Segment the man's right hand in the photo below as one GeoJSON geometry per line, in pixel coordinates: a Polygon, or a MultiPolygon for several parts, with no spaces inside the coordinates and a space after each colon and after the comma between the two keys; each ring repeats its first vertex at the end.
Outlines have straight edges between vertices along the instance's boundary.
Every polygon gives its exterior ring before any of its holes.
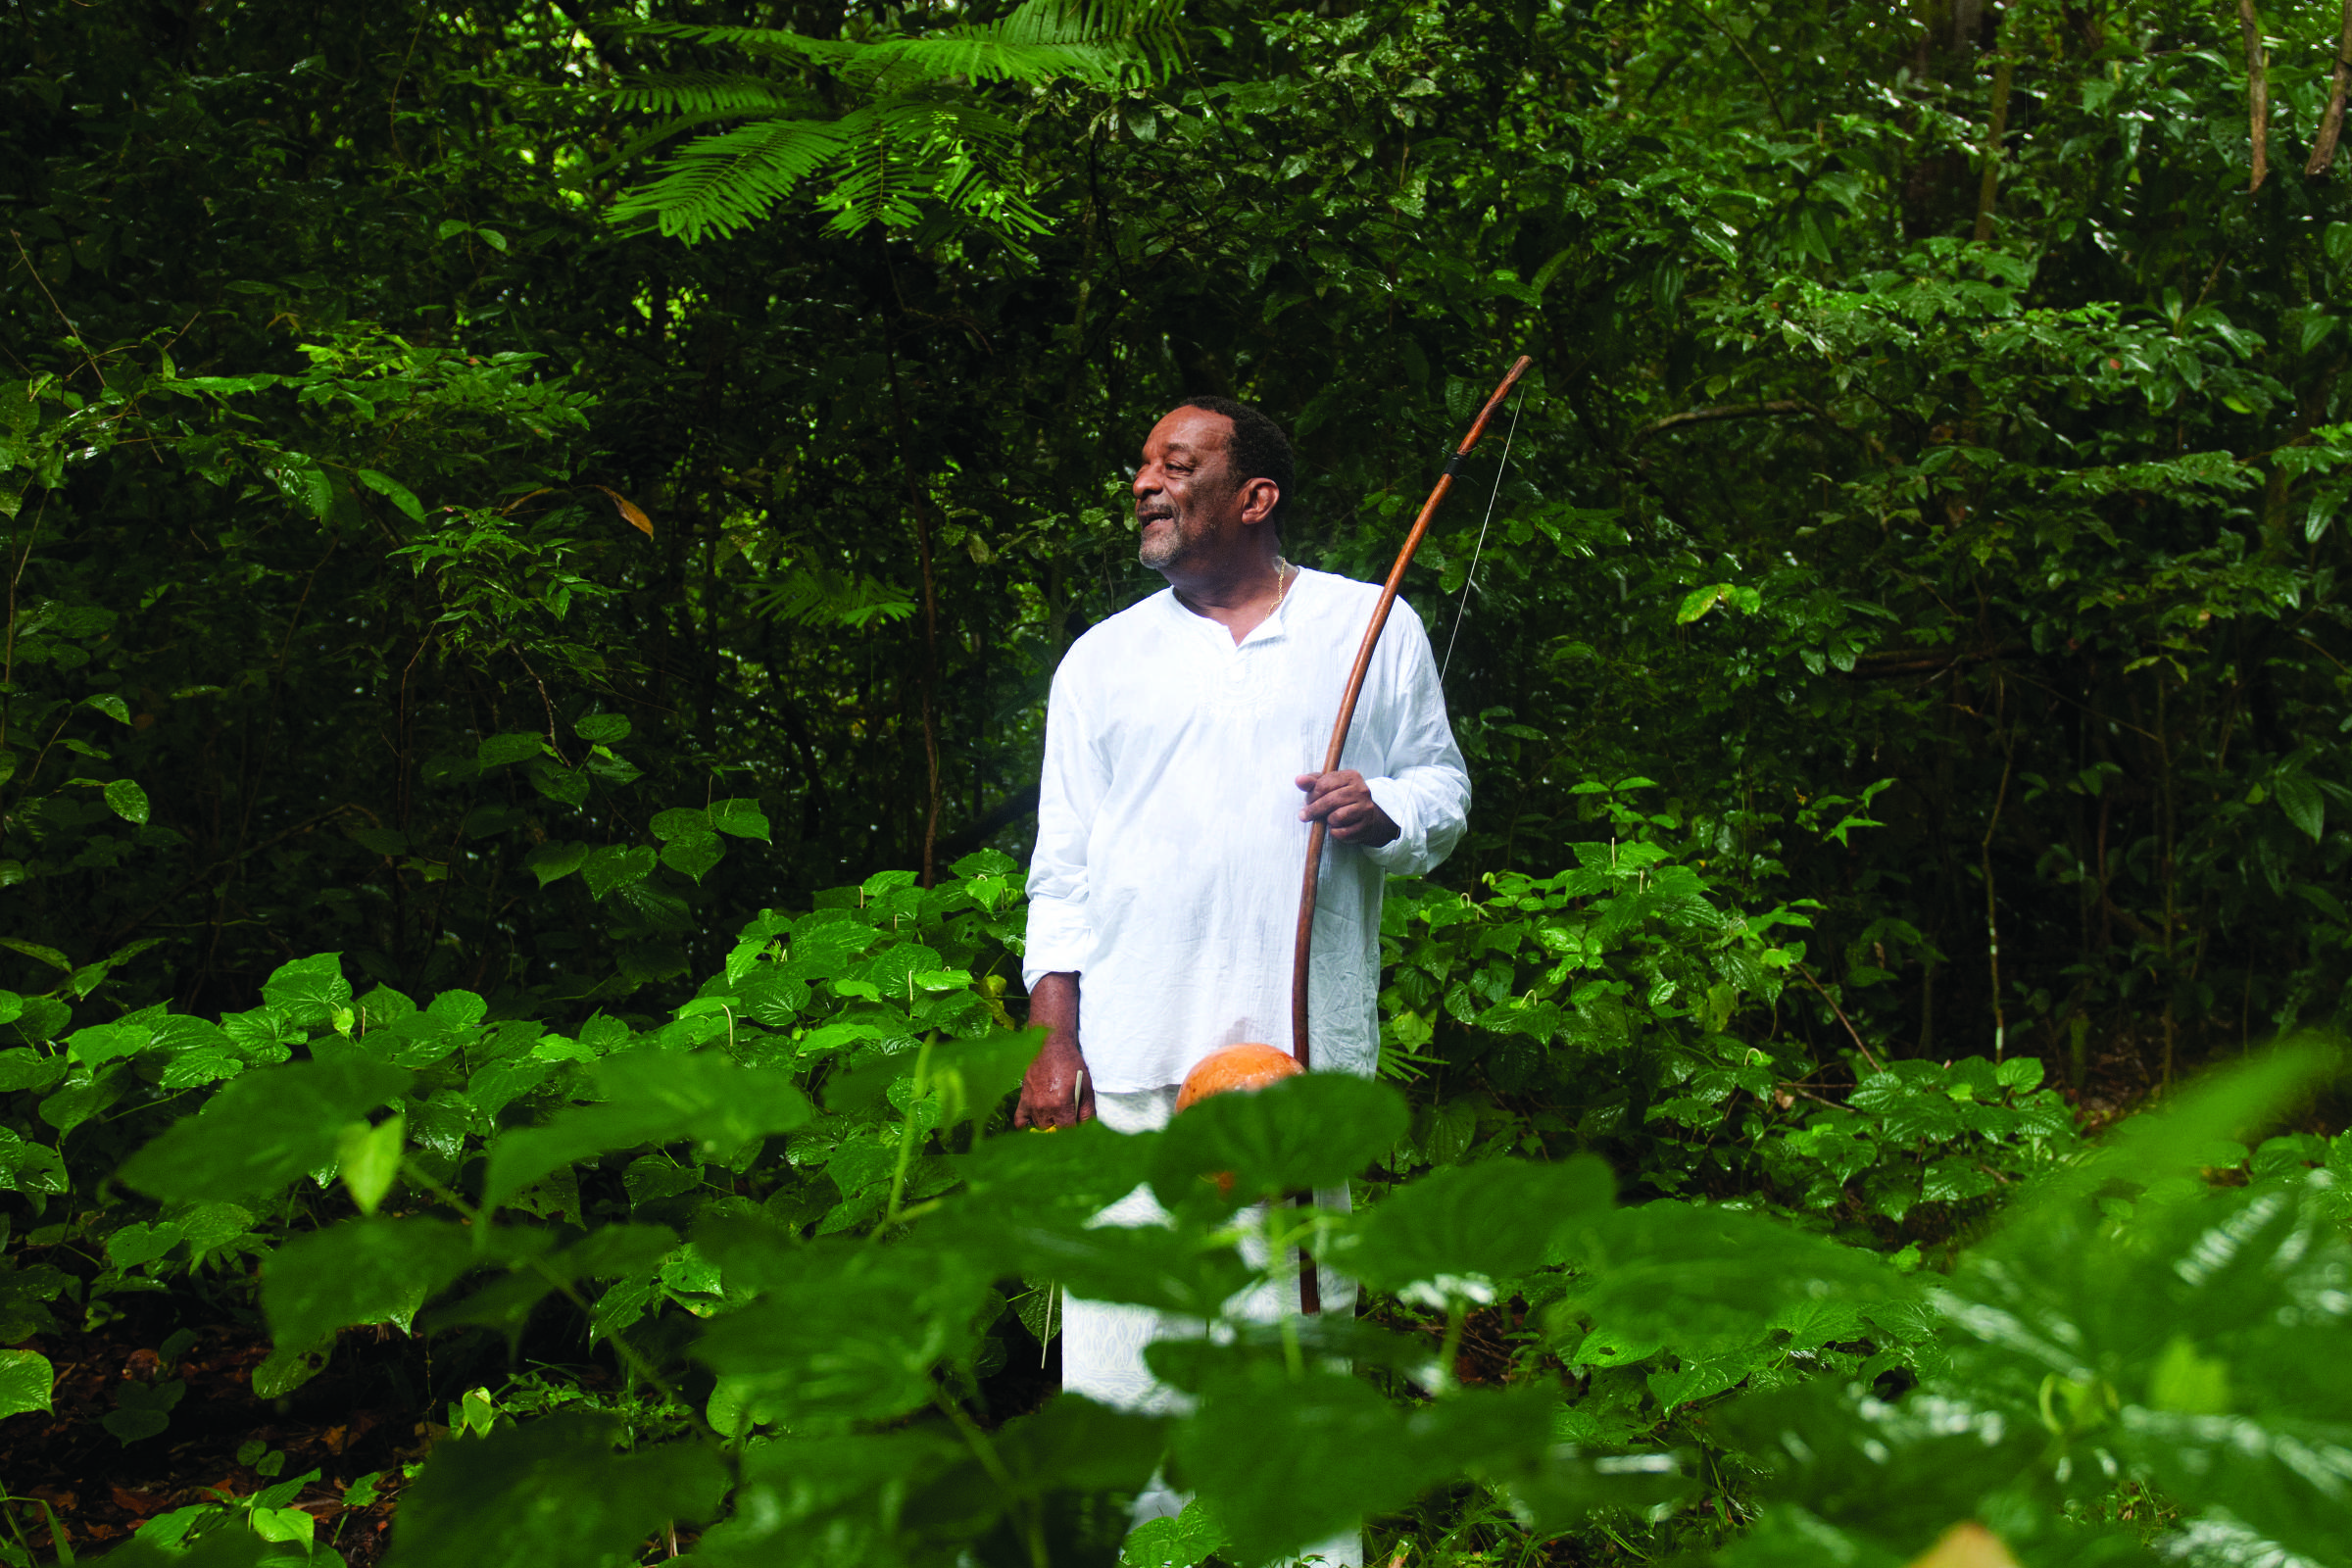
{"type": "Polygon", "coordinates": [[[1078,1043],[1078,976],[1074,973],[1054,973],[1041,976],[1031,998],[1030,1022],[1048,1029],[1047,1040],[1023,1076],[1013,1123],[1016,1128],[1057,1128],[1095,1119],[1094,1092],[1078,1043]]]}
{"type": "Polygon", "coordinates": [[[1049,1129],[1073,1125],[1095,1118],[1094,1092],[1078,1048],[1067,1036],[1051,1035],[1024,1075],[1013,1122],[1014,1127],[1049,1129]]]}

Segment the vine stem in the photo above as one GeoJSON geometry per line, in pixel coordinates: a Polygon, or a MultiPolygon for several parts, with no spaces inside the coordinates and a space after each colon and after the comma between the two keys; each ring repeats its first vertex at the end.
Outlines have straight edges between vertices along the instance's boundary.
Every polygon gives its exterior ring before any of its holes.
{"type": "Polygon", "coordinates": [[[902,1218],[902,1204],[906,1183],[917,1135],[915,1109],[923,1097],[927,1082],[927,1070],[937,1031],[927,1032],[919,1049],[894,1171],[889,1200],[882,1230],[894,1225],[902,1218]]]}
{"type": "Polygon", "coordinates": [[[1459,1387],[1456,1369],[1462,1339],[1466,1328],[1467,1302],[1463,1297],[1449,1293],[1447,1304],[1447,1324],[1440,1354],[1440,1379],[1443,1387],[1433,1392],[1445,1393],[1459,1387]]]}
{"type": "Polygon", "coordinates": [[[1800,975],[1812,986],[1830,1007],[1855,1044],[1857,1050],[1875,1071],[1885,1071],[1884,1066],[1871,1052],[1839,1004],[1805,965],[1797,963],[1795,967],[1800,975]]]}
{"type": "MultiPolygon", "coordinates": [[[[1980,847],[1980,857],[1985,891],[1985,910],[1988,939],[1988,958],[1994,1024],[1993,1058],[1996,1064],[2005,1058],[2005,1011],[2001,996],[1996,893],[1989,850],[2003,808],[2013,765],[2016,735],[2012,727],[2004,754],[2004,765],[1993,808],[1980,847]]],[[[2000,722],[2003,703],[1995,706],[1995,724],[2000,722]]],[[[2001,695],[2005,700],[2005,683],[2001,688],[2001,695]]]]}
{"type": "MultiPolygon", "coordinates": [[[[961,1436],[983,1469],[1003,1493],[1008,1495],[1018,1491],[1017,1485],[989,1438],[948,1391],[933,1382],[933,1399],[961,1436]]],[[[1049,1555],[1041,1519],[1032,1498],[1023,1507],[1022,1533],[1027,1553],[1034,1568],[1050,1568],[1049,1555]]]]}

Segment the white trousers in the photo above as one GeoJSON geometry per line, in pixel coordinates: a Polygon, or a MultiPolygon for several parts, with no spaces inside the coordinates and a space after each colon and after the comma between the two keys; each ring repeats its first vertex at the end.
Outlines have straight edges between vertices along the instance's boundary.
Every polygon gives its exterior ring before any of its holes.
{"type": "MultiPolygon", "coordinates": [[[[1063,1389],[1119,1408],[1153,1413],[1182,1413],[1189,1398],[1153,1378],[1144,1358],[1147,1347],[1159,1339],[1200,1338],[1204,1326],[1199,1321],[1136,1305],[1089,1300],[1064,1293],[1061,1338],[1063,1389]]],[[[1109,1129],[1130,1134],[1164,1128],[1173,1113],[1178,1086],[1128,1093],[1096,1093],[1096,1115],[1109,1129]]],[[[1299,1311],[1296,1274],[1286,1273],[1246,1291],[1225,1304],[1230,1315],[1268,1324],[1299,1311]]],[[[1158,1223],[1167,1217],[1148,1187],[1140,1187],[1099,1214],[1093,1223],[1128,1227],[1158,1223]]],[[[1361,1568],[1361,1533],[1352,1531],[1304,1550],[1297,1561],[1320,1561],[1330,1568],[1361,1568]]],[[[1156,1476],[1135,1504],[1134,1523],[1178,1514],[1189,1499],[1156,1476]]],[[[1324,1313],[1353,1315],[1357,1293],[1356,1282],[1321,1267],[1318,1271],[1320,1305],[1324,1313]]],[[[1345,1213],[1352,1204],[1345,1186],[1316,1192],[1318,1205],[1345,1213]]],[[[1265,1269],[1268,1254],[1261,1239],[1244,1242],[1244,1257],[1253,1268],[1265,1269]]]]}

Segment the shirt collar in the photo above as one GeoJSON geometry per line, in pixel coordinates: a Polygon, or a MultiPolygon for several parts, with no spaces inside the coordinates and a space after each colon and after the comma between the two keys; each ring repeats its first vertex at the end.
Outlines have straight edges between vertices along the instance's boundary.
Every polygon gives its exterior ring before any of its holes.
{"type": "Polygon", "coordinates": [[[1322,575],[1302,567],[1295,567],[1289,588],[1275,610],[1237,645],[1228,629],[1213,619],[1196,612],[1185,606],[1172,587],[1164,591],[1169,614],[1193,629],[1195,634],[1210,638],[1222,651],[1235,652],[1257,643],[1281,639],[1289,636],[1288,617],[1297,612],[1299,597],[1309,577],[1322,575]]]}

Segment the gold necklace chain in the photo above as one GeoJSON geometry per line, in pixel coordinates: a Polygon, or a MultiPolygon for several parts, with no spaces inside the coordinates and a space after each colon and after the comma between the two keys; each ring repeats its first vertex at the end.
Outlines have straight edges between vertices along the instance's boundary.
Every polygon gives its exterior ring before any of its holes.
{"type": "Polygon", "coordinates": [[[1276,561],[1278,590],[1276,602],[1270,614],[1279,612],[1286,599],[1289,587],[1298,570],[1278,554],[1276,561]]]}

